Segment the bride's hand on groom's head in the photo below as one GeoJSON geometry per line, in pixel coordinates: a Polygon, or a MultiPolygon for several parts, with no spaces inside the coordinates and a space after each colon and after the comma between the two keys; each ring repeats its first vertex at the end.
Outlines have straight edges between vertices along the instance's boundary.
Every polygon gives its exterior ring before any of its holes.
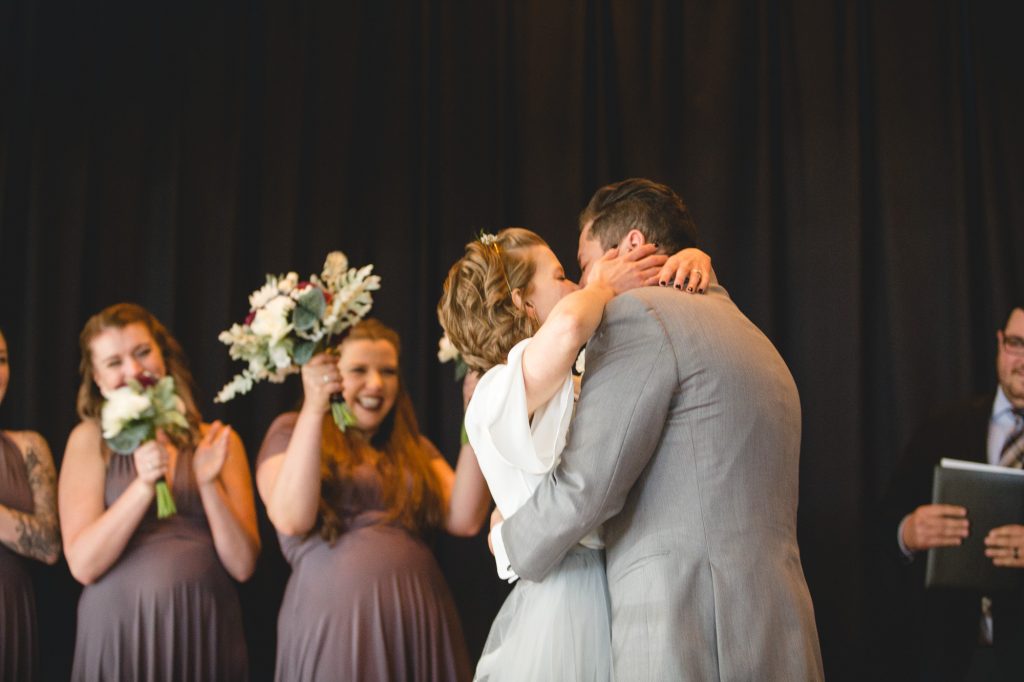
{"type": "Polygon", "coordinates": [[[710,284],[717,283],[709,255],[696,248],[688,248],[680,251],[668,258],[658,274],[654,282],[662,286],[673,286],[677,289],[686,291],[690,293],[704,293],[710,284]]]}
{"type": "Polygon", "coordinates": [[[658,273],[667,260],[666,256],[656,253],[656,246],[649,244],[643,244],[623,253],[618,249],[610,249],[593,265],[587,279],[588,285],[592,283],[606,286],[612,289],[616,295],[635,288],[656,282],[658,273]]]}

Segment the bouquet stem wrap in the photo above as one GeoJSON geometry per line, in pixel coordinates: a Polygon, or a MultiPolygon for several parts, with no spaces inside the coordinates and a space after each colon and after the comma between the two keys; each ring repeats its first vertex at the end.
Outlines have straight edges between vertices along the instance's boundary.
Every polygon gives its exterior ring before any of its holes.
{"type": "Polygon", "coordinates": [[[333,419],[340,431],[345,432],[347,428],[355,424],[355,417],[351,410],[340,394],[331,397],[331,410],[333,419]]]}
{"type": "Polygon", "coordinates": [[[155,488],[158,518],[163,519],[167,518],[176,514],[177,512],[173,497],[165,479],[162,478],[156,482],[155,488]]]}

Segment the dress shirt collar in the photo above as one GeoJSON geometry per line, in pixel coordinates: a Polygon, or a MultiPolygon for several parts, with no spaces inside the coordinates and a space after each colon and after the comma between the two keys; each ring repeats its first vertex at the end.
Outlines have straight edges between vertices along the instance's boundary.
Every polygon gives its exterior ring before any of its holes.
{"type": "Polygon", "coordinates": [[[997,386],[993,407],[991,419],[993,423],[1004,423],[1008,425],[1014,425],[1016,420],[1013,411],[1013,406],[1005,395],[1001,386],[997,386]]]}

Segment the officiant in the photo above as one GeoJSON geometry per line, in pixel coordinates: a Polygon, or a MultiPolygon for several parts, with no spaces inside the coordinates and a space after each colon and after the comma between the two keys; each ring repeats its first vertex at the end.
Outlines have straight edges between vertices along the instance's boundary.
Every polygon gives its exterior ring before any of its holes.
{"type": "MultiPolygon", "coordinates": [[[[1004,327],[996,332],[998,385],[993,392],[950,407],[921,426],[911,438],[882,502],[874,540],[879,571],[877,585],[880,597],[873,618],[878,624],[880,656],[888,680],[1024,680],[1024,597],[1020,591],[991,595],[964,589],[925,589],[924,577],[927,549],[957,546],[972,532],[970,514],[963,506],[932,504],[933,470],[943,456],[995,465],[1020,467],[1024,458],[1024,308],[1017,306],[1010,311],[1004,327]]],[[[996,565],[1024,569],[1024,525],[1013,524],[991,530],[985,537],[985,555],[996,565]]]]}

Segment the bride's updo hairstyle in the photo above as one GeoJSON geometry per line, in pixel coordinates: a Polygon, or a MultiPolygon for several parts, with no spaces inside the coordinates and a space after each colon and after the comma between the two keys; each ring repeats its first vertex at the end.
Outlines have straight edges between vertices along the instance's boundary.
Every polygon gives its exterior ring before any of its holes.
{"type": "Polygon", "coordinates": [[[451,267],[443,286],[443,293],[437,308],[439,320],[453,346],[457,349],[470,369],[482,372],[506,361],[509,350],[518,342],[534,334],[539,324],[524,311],[513,303],[512,292],[518,289],[523,299],[531,294],[529,287],[536,269],[536,262],[530,257],[529,248],[548,245],[538,234],[524,228],[509,227],[493,235],[485,235],[466,244],[464,256],[451,267]]]}

